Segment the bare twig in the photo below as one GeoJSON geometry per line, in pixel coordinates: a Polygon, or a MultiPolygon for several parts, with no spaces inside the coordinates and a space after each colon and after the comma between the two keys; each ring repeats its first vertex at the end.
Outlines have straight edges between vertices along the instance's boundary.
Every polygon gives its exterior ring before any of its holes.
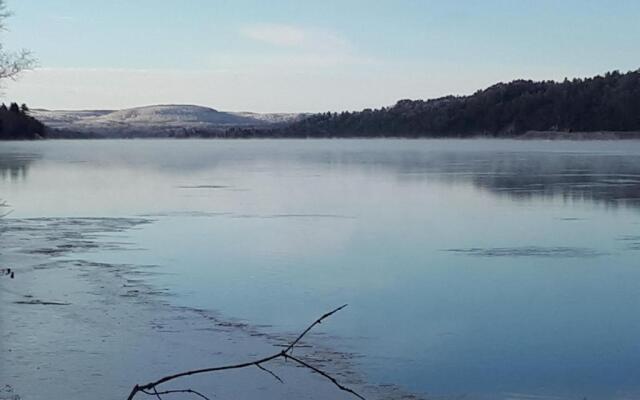
{"type": "Polygon", "coordinates": [[[156,388],[154,386],[153,391],[154,389],[154,393],[158,400],[162,400],[162,398],[156,388]]]}
{"type": "Polygon", "coordinates": [[[340,384],[337,380],[325,372],[307,363],[302,360],[288,354],[286,357],[303,366],[319,374],[332,382],[337,387],[342,390],[350,393],[362,400],[366,400],[365,398],[353,390],[340,384]]]}
{"type": "Polygon", "coordinates": [[[301,339],[313,328],[317,325],[321,324],[323,320],[327,318],[348,306],[345,304],[325,314],[319,318],[315,321],[295,339],[284,351],[286,353],[291,352],[301,339]]]}
{"type": "Polygon", "coordinates": [[[161,395],[175,394],[179,394],[184,393],[193,394],[205,400],[212,400],[208,398],[208,397],[201,393],[195,390],[191,389],[168,390],[164,391],[158,391],[154,387],[154,392],[150,392],[145,390],[142,390],[143,393],[148,395],[150,396],[154,396],[158,397],[161,395]]]}
{"type": "Polygon", "coordinates": [[[323,315],[315,321],[308,327],[292,342],[283,350],[277,353],[261,358],[257,360],[222,366],[194,370],[182,372],[166,376],[155,381],[142,385],[135,385],[128,396],[127,400],[131,400],[140,392],[150,395],[154,395],[160,400],[162,394],[179,393],[190,393],[195,394],[207,400],[209,400],[203,395],[190,389],[178,390],[158,391],[157,387],[167,382],[175,380],[187,376],[231,370],[245,368],[254,366],[272,375],[274,378],[283,383],[282,379],[274,373],[262,366],[262,364],[281,358],[285,360],[290,359],[298,364],[315,372],[332,382],[335,386],[341,390],[352,394],[362,400],[366,399],[353,390],[340,384],[337,380],[327,373],[290,354],[294,348],[308,333],[313,328],[324,320],[346,307],[346,304],[323,315]]]}
{"type": "Polygon", "coordinates": [[[281,383],[284,384],[284,381],[276,374],[272,371],[266,368],[259,364],[256,364],[257,367],[263,371],[266,372],[271,375],[277,380],[281,383]]]}

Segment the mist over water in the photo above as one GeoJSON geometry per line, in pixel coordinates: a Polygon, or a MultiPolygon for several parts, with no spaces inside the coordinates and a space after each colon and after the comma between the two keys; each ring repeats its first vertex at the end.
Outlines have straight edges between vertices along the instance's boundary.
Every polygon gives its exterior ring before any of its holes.
{"type": "Polygon", "coordinates": [[[359,140],[133,141],[58,141],[2,144],[0,151],[0,197],[12,205],[14,218],[49,217],[143,217],[153,222],[112,236],[131,243],[129,250],[83,254],[84,258],[106,263],[156,265],[161,273],[147,279],[177,295],[169,300],[179,305],[215,310],[274,332],[295,332],[321,312],[347,302],[350,308],[322,327],[329,345],[359,355],[358,365],[372,383],[397,385],[419,394],[484,398],[626,398],[640,395],[640,323],[637,318],[640,302],[638,257],[640,246],[640,142],[564,142],[469,140],[359,140]]]}

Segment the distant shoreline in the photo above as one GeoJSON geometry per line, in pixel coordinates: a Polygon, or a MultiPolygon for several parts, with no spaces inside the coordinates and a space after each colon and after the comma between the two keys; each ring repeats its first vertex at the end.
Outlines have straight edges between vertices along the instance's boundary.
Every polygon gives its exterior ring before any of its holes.
{"type": "Polygon", "coordinates": [[[531,140],[539,139],[556,140],[619,140],[640,139],[640,131],[604,131],[582,132],[569,132],[547,131],[529,131],[524,134],[514,138],[516,139],[531,140]]]}
{"type": "Polygon", "coordinates": [[[453,135],[436,133],[420,135],[421,134],[367,135],[363,134],[334,136],[330,135],[303,135],[283,134],[279,131],[266,128],[247,130],[212,131],[206,130],[189,132],[185,130],[167,131],[154,135],[147,132],[125,130],[117,134],[110,134],[72,131],[68,130],[50,129],[45,137],[39,135],[34,138],[13,139],[0,139],[0,142],[17,141],[64,140],[112,140],[143,139],[147,140],[160,139],[216,139],[233,140],[262,139],[351,139],[434,139],[438,140],[449,139],[453,140],[468,139],[524,140],[553,140],[586,141],[635,140],[640,139],[640,131],[577,131],[573,132],[563,131],[528,131],[522,134],[509,136],[487,133],[453,135]]]}
{"type": "Polygon", "coordinates": [[[144,139],[148,140],[159,139],[216,139],[235,140],[258,139],[338,139],[434,139],[440,140],[445,139],[457,140],[462,139],[485,139],[508,140],[565,140],[584,141],[635,140],[640,139],[640,131],[612,131],[574,132],[552,131],[529,131],[523,134],[512,136],[500,136],[488,134],[466,135],[462,136],[428,135],[394,135],[386,136],[382,135],[326,136],[293,136],[273,135],[266,131],[263,136],[257,133],[252,135],[227,135],[223,134],[203,135],[198,134],[169,136],[163,135],[154,136],[123,133],[121,136],[109,136],[97,134],[68,132],[50,132],[47,138],[43,138],[38,140],[111,140],[144,139]]]}

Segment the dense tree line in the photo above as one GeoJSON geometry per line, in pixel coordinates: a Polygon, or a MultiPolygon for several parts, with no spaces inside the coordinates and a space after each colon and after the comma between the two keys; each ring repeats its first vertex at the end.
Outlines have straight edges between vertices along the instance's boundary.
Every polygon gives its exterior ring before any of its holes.
{"type": "Polygon", "coordinates": [[[0,105],[0,140],[18,140],[43,138],[45,135],[45,126],[40,122],[29,115],[29,108],[25,105],[19,106],[15,103],[11,103],[9,107],[4,104],[0,105]]]}
{"type": "Polygon", "coordinates": [[[586,79],[566,79],[562,82],[521,80],[497,84],[468,96],[451,96],[430,100],[401,100],[393,106],[374,110],[368,109],[358,112],[350,112],[317,114],[287,126],[265,131],[238,129],[228,131],[226,135],[232,137],[270,136],[289,137],[360,137],[383,136],[428,137],[455,137],[484,136],[509,137],[518,136],[530,131],[575,132],[613,131],[618,132],[640,131],[640,70],[622,74],[617,71],[586,79]]]}

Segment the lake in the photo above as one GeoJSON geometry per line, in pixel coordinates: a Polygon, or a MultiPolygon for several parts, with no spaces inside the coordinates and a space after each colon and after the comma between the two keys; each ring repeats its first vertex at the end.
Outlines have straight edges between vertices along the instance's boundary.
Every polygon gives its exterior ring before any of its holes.
{"type": "Polygon", "coordinates": [[[211,310],[271,333],[296,332],[325,311],[348,302],[349,307],[321,327],[327,345],[354,355],[353,362],[370,384],[393,385],[418,396],[484,399],[624,399],[640,397],[640,141],[582,142],[484,140],[117,140],[105,141],[0,142],[0,196],[14,209],[9,219],[96,217],[123,217],[149,220],[135,229],[105,234],[100,240],[127,242],[126,251],[77,251],[72,257],[102,263],[158,266],[145,280],[172,293],[166,300],[177,306],[211,310]]]}

